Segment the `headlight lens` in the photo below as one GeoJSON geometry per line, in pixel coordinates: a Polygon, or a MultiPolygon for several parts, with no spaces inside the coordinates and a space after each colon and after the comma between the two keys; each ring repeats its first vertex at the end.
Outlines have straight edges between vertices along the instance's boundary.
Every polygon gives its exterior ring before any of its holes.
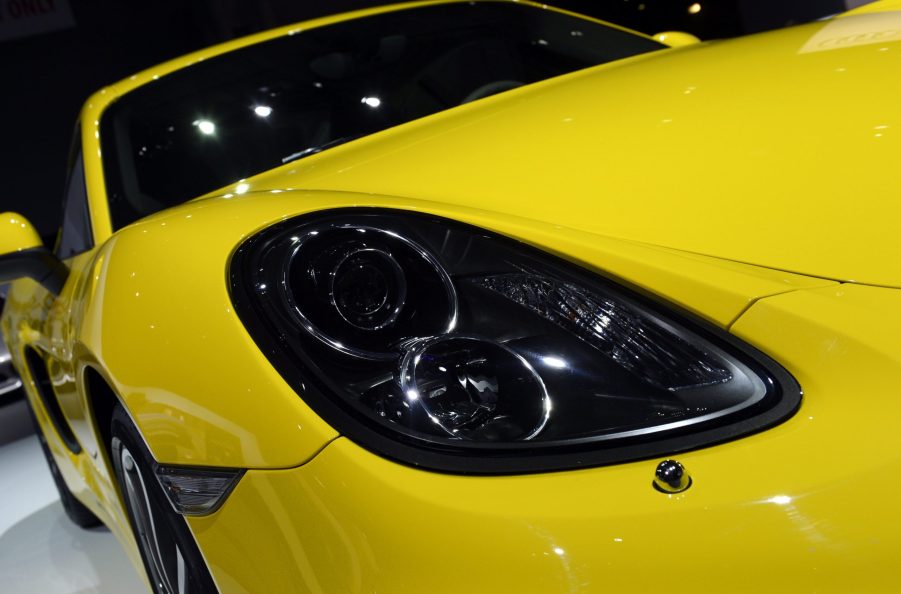
{"type": "Polygon", "coordinates": [[[349,209],[286,221],[263,231],[238,248],[231,265],[232,294],[238,312],[272,362],[314,408],[344,434],[387,456],[436,469],[466,472],[521,472],[605,463],[663,454],[737,436],[776,423],[797,409],[801,392],[792,378],[775,363],[727,335],[597,275],[522,244],[459,223],[419,215],[349,209]]]}
{"type": "MultiPolygon", "coordinates": [[[[302,326],[313,337],[346,354],[369,360],[392,360],[397,358],[396,344],[409,337],[441,335],[450,332],[455,327],[457,302],[453,283],[443,268],[428,251],[397,234],[375,227],[334,222],[300,229],[288,238],[290,248],[286,277],[281,284],[284,294],[302,326]]],[[[286,264],[279,262],[279,268],[284,269],[286,264]]]]}
{"type": "Polygon", "coordinates": [[[449,436],[474,441],[510,441],[531,439],[541,432],[549,418],[551,403],[542,378],[525,358],[511,349],[482,337],[450,335],[426,339],[410,344],[401,362],[398,377],[401,398],[394,401],[413,406],[410,415],[423,414],[449,436]]]}

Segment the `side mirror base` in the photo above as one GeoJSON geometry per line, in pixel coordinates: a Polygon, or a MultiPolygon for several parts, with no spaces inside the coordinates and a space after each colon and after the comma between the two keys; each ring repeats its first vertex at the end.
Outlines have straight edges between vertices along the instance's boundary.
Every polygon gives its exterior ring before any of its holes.
{"type": "Polygon", "coordinates": [[[39,283],[54,295],[59,295],[69,274],[68,268],[45,247],[36,247],[28,249],[0,255],[0,284],[8,282],[25,277],[31,278],[39,283]]]}

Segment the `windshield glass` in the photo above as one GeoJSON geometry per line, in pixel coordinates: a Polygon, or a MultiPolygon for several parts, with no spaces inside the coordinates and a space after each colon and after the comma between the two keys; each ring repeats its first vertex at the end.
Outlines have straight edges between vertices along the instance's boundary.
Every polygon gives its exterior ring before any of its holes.
{"type": "Polygon", "coordinates": [[[101,120],[104,165],[113,226],[117,228],[152,213],[344,142],[519,86],[584,68],[665,47],[650,39],[554,11],[515,3],[474,2],[421,7],[371,16],[309,30],[236,50],[177,71],[128,93],[109,107],[101,120]]]}

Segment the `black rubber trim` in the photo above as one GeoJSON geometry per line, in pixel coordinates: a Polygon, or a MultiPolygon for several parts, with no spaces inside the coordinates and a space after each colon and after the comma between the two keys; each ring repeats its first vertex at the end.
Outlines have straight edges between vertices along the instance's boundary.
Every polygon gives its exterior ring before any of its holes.
{"type": "Polygon", "coordinates": [[[25,350],[25,358],[28,369],[36,387],[36,391],[52,424],[66,447],[74,454],[80,454],[82,449],[66,419],[57,398],[43,358],[31,348],[25,350]]]}
{"type": "Polygon", "coordinates": [[[31,278],[38,282],[54,295],[59,295],[69,274],[69,269],[44,246],[7,254],[0,255],[0,283],[8,282],[25,277],[31,278]]]}
{"type": "MultiPolygon", "coordinates": [[[[366,449],[387,458],[414,467],[455,474],[503,475],[558,471],[614,464],[666,456],[729,441],[768,429],[790,418],[801,407],[802,391],[796,380],[776,361],[725,331],[687,311],[615,278],[607,277],[600,280],[615,284],[617,289],[649,308],[661,312],[737,356],[760,377],[769,392],[761,402],[747,409],[741,418],[729,421],[718,420],[693,426],[686,432],[647,441],[647,437],[629,438],[608,442],[567,442],[560,445],[536,442],[530,447],[522,442],[514,444],[473,445],[466,442],[447,443],[412,437],[373,423],[336,396],[332,397],[328,388],[299,358],[290,353],[278,335],[285,329],[273,328],[251,286],[246,272],[257,265],[255,260],[271,240],[301,223],[340,212],[352,216],[377,214],[386,216],[423,217],[449,225],[466,227],[516,245],[519,250],[541,252],[527,244],[458,222],[413,212],[382,209],[346,208],[319,212],[290,219],[266,228],[241,244],[232,255],[227,273],[229,289],[236,312],[261,350],[284,378],[313,410],[340,433],[366,449]]],[[[542,251],[543,258],[560,259],[542,251]]],[[[581,274],[592,273],[580,267],[581,274]]]]}

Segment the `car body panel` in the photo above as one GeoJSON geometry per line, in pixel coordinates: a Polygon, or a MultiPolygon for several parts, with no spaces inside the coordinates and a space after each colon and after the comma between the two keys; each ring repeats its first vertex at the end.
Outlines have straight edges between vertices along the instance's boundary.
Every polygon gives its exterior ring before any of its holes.
{"type": "Polygon", "coordinates": [[[879,0],[874,2],[869,2],[863,5],[848,11],[838,16],[851,16],[861,14],[895,11],[901,10],[901,1],[897,0],[879,0]]]}
{"type": "MultiPolygon", "coordinates": [[[[870,255],[877,252],[892,261],[901,259],[901,247],[895,239],[898,194],[886,190],[887,177],[900,186],[895,162],[901,150],[897,105],[901,90],[896,64],[901,56],[899,40],[829,49],[805,45],[836,22],[827,21],[750,37],[653,53],[558,77],[413,122],[275,169],[246,181],[251,190],[298,188],[372,192],[508,213],[610,237],[643,242],[818,277],[888,286],[901,286],[901,271],[870,255]],[[822,151],[826,144],[842,150],[822,151]]],[[[841,18],[842,27],[859,23],[871,30],[894,13],[841,18]]]]}
{"type": "Polygon", "coordinates": [[[333,208],[366,206],[424,212],[453,218],[539,246],[683,307],[725,329],[755,300],[778,293],[834,283],[577,232],[564,233],[556,226],[475,210],[399,198],[329,192],[268,192],[259,194],[191,202],[144,219],[120,231],[98,249],[71,260],[72,278],[52,306],[46,323],[42,318],[48,294],[33,281],[16,283],[10,293],[11,322],[20,330],[10,343],[21,367],[24,346],[40,335],[37,347],[48,355],[60,402],[78,440],[92,456],[99,448],[87,401],[75,391],[74,378],[80,378],[86,365],[100,370],[130,411],[156,460],[170,464],[247,468],[292,467],[308,461],[337,434],[306,405],[271,365],[233,311],[225,280],[230,254],[242,240],[257,230],[292,216],[333,208]]]}
{"type": "MultiPolygon", "coordinates": [[[[142,568],[142,561],[133,537],[128,520],[120,503],[118,491],[113,482],[105,454],[100,452],[87,453],[87,447],[78,454],[71,452],[57,433],[42,402],[37,396],[36,382],[28,367],[21,360],[17,366],[30,407],[39,428],[43,432],[48,447],[67,486],[86,507],[107,526],[122,545],[135,568],[142,568]]],[[[23,324],[15,334],[21,334],[24,340],[30,339],[31,349],[50,346],[32,329],[23,324]]],[[[20,298],[24,295],[41,295],[47,292],[31,280],[17,282],[20,298]]],[[[6,326],[8,318],[4,318],[3,332],[8,337],[14,334],[6,326]]],[[[146,579],[140,571],[141,579],[146,579]]]]}
{"type": "Polygon", "coordinates": [[[84,390],[75,391],[76,378],[81,379],[85,366],[103,370],[107,381],[125,403],[158,460],[172,463],[229,467],[294,466],[310,458],[336,434],[310,410],[267,361],[232,311],[224,279],[228,255],[247,228],[229,236],[220,221],[202,244],[208,249],[191,249],[199,238],[189,216],[185,225],[167,227],[168,222],[141,223],[116,236],[92,253],[81,255],[70,263],[73,276],[58,299],[53,300],[45,321],[42,315],[49,294],[32,282],[15,283],[9,297],[10,310],[33,312],[31,317],[14,317],[20,340],[14,334],[10,344],[17,367],[24,368],[24,347],[37,348],[46,358],[58,400],[77,439],[90,456],[98,456],[98,441],[84,390]],[[176,269],[171,263],[180,260],[191,264],[176,269]]]}
{"type": "Polygon", "coordinates": [[[391,463],[340,437],[303,468],[271,472],[249,472],[232,496],[232,501],[215,517],[190,519],[198,541],[218,561],[211,566],[219,582],[237,591],[262,583],[266,591],[458,591],[462,579],[469,590],[482,592],[615,591],[645,592],[659,588],[661,576],[683,576],[667,582],[667,592],[760,592],[765,591],[870,592],[891,591],[899,578],[893,555],[901,545],[895,511],[900,454],[884,445],[901,421],[897,386],[901,381],[901,291],[844,285],[786,293],[758,301],[733,327],[737,336],[760,347],[779,344],[774,353],[806,388],[803,411],[779,426],[732,443],[678,455],[693,479],[693,488],[676,495],[664,495],[651,488],[656,460],[561,473],[494,478],[441,475],[391,463]],[[238,561],[252,551],[263,561],[249,568],[238,561]]]}

